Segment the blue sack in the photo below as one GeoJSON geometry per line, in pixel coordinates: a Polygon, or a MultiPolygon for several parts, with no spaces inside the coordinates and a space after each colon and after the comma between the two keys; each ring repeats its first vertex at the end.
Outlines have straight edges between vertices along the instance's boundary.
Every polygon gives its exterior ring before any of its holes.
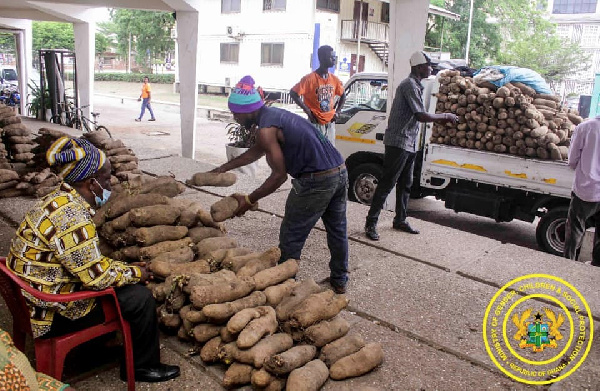
{"type": "Polygon", "coordinates": [[[491,66],[482,68],[475,73],[474,77],[483,71],[490,68],[498,71],[502,73],[504,77],[496,80],[484,78],[482,78],[498,87],[500,87],[510,82],[520,82],[534,89],[538,94],[553,94],[549,86],[539,73],[527,68],[522,68],[514,66],[491,66]]]}

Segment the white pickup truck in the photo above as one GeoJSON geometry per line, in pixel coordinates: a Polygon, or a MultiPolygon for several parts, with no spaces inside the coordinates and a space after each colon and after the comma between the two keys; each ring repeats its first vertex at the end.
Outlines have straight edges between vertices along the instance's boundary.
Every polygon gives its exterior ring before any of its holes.
{"type": "MultiPolygon", "coordinates": [[[[564,245],[565,225],[574,173],[565,162],[534,159],[511,155],[430,143],[432,128],[431,123],[421,126],[420,145],[415,165],[412,197],[434,196],[438,199],[445,201],[446,208],[492,218],[499,222],[506,222],[516,219],[533,222],[536,217],[540,217],[536,231],[537,244],[547,252],[562,256],[564,245]]],[[[345,158],[350,180],[349,199],[366,204],[370,203],[382,171],[384,146],[382,140],[387,124],[387,73],[360,73],[352,76],[345,86],[347,98],[336,126],[336,146],[345,158]]],[[[425,106],[431,113],[435,112],[437,99],[434,94],[439,90],[439,82],[433,77],[423,81],[425,106]]],[[[395,204],[395,191],[391,191],[385,208],[392,209],[395,204]]]]}

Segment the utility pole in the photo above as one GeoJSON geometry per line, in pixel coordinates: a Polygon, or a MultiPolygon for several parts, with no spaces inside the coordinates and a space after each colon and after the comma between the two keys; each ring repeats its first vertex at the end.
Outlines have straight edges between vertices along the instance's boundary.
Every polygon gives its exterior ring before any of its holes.
{"type": "Polygon", "coordinates": [[[131,33],[129,33],[128,44],[128,48],[127,65],[127,73],[131,73],[131,33]]]}
{"type": "Polygon", "coordinates": [[[469,22],[468,26],[467,39],[465,56],[465,60],[468,66],[469,62],[469,54],[470,46],[471,34],[472,24],[473,10],[474,0],[470,0],[470,5],[469,22]]]}
{"type": "Polygon", "coordinates": [[[364,1],[360,0],[359,5],[359,19],[357,31],[358,36],[357,41],[357,48],[356,69],[356,73],[359,73],[360,71],[359,67],[360,61],[361,38],[362,32],[362,10],[363,2],[364,1]]]}

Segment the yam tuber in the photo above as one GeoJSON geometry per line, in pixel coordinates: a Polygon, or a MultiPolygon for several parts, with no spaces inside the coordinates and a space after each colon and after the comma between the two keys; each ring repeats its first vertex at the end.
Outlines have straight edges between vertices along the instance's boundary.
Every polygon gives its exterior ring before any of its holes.
{"type": "Polygon", "coordinates": [[[295,369],[291,372],[287,381],[286,388],[287,391],[318,391],[323,385],[329,377],[329,371],[326,365],[320,360],[316,359],[306,364],[305,366],[295,369]]]}
{"type": "Polygon", "coordinates": [[[239,348],[246,349],[255,345],[263,336],[272,334],[277,330],[278,326],[275,311],[271,306],[262,306],[255,309],[259,313],[259,317],[252,320],[241,330],[236,342],[239,348]]]}
{"type": "Polygon", "coordinates": [[[288,320],[291,312],[311,294],[321,291],[321,289],[312,278],[299,283],[296,287],[294,287],[290,295],[284,298],[276,308],[277,319],[281,322],[288,320]]]}
{"type": "MultiPolygon", "coordinates": [[[[109,201],[106,205],[105,213],[107,218],[112,219],[125,213],[132,209],[155,205],[162,205],[167,204],[168,198],[164,196],[158,196],[155,194],[143,194],[134,196],[126,195],[121,196],[109,201]]],[[[98,211],[102,211],[102,207],[101,209],[98,211]]]]}
{"type": "Polygon", "coordinates": [[[278,285],[267,287],[264,291],[266,298],[266,304],[275,307],[280,303],[285,297],[290,295],[294,287],[298,284],[295,279],[289,279],[284,282],[278,285]]]}
{"type": "Polygon", "coordinates": [[[233,388],[242,386],[251,382],[251,378],[253,367],[249,365],[240,363],[234,362],[226,371],[224,375],[223,382],[223,386],[226,388],[233,388]]]}
{"type": "Polygon", "coordinates": [[[195,340],[200,343],[204,343],[215,337],[220,336],[220,330],[221,326],[210,324],[198,324],[193,328],[192,332],[195,340]]]}
{"type": "Polygon", "coordinates": [[[282,333],[278,333],[266,337],[261,340],[255,345],[249,349],[243,350],[238,348],[236,343],[234,341],[223,346],[220,351],[220,358],[226,363],[230,363],[234,361],[253,365],[257,368],[261,368],[266,360],[274,355],[287,350],[293,346],[293,340],[288,334],[282,333]]]}
{"type": "Polygon", "coordinates": [[[317,347],[322,347],[331,342],[344,336],[348,333],[350,326],[348,322],[343,318],[337,315],[336,317],[328,321],[322,321],[304,330],[304,337],[308,342],[317,347]]]}
{"type": "Polygon", "coordinates": [[[193,175],[191,179],[187,180],[186,183],[191,186],[211,186],[226,187],[231,186],[236,183],[237,178],[235,174],[230,172],[221,173],[205,172],[201,172],[193,175]]]}
{"type": "Polygon", "coordinates": [[[303,366],[314,358],[317,353],[317,347],[310,345],[299,345],[301,346],[296,346],[286,351],[273,356],[265,362],[263,367],[269,372],[278,375],[283,375],[291,372],[295,369],[303,366]]]}
{"type": "Polygon", "coordinates": [[[225,236],[225,233],[218,229],[211,227],[193,227],[188,230],[188,237],[195,243],[201,242],[203,240],[209,238],[217,237],[221,237],[225,236]]]}
{"type": "MultiPolygon", "coordinates": [[[[235,239],[226,237],[213,237],[204,239],[197,243],[195,247],[196,254],[201,258],[208,256],[212,251],[219,249],[225,249],[237,247],[237,242],[235,239]]],[[[183,228],[187,231],[187,227],[176,227],[179,228],[183,228]]]]}
{"type": "Polygon", "coordinates": [[[246,296],[254,290],[254,281],[250,278],[237,278],[233,280],[214,285],[208,285],[194,286],[191,290],[190,299],[195,308],[202,308],[207,305],[233,301],[246,296]]]}
{"type": "Polygon", "coordinates": [[[166,241],[155,244],[150,246],[140,248],[140,259],[151,259],[163,253],[164,253],[187,247],[191,247],[192,243],[190,238],[187,237],[182,239],[174,241],[166,241]]]}
{"type": "Polygon", "coordinates": [[[250,277],[255,275],[259,272],[264,270],[275,266],[279,260],[281,256],[281,251],[279,248],[275,247],[268,250],[263,253],[258,257],[249,261],[241,268],[235,274],[241,277],[246,276],[250,277]]]}
{"type": "Polygon", "coordinates": [[[254,275],[255,289],[262,290],[266,288],[280,283],[290,278],[292,278],[298,273],[298,263],[296,260],[290,259],[276,266],[259,272],[254,275]]]}
{"type": "Polygon", "coordinates": [[[220,336],[216,336],[208,341],[202,348],[200,352],[200,357],[204,363],[213,363],[219,361],[219,349],[223,346],[223,342],[220,336]]]}
{"type": "Polygon", "coordinates": [[[330,319],[336,316],[342,309],[346,308],[348,301],[344,295],[336,295],[332,290],[327,290],[323,292],[312,294],[292,311],[290,315],[290,324],[294,327],[299,328],[301,327],[306,328],[320,321],[330,319]]]}
{"type": "MultiPolygon", "coordinates": [[[[210,214],[215,222],[221,222],[233,217],[235,212],[238,208],[238,202],[236,198],[232,196],[228,196],[218,201],[211,206],[210,214]]],[[[256,201],[252,206],[250,210],[258,210],[258,204],[256,201]]],[[[240,194],[235,194],[238,195],[245,196],[240,194]]]]}
{"type": "Polygon", "coordinates": [[[372,370],[383,362],[383,350],[381,344],[377,343],[369,343],[357,352],[340,359],[331,366],[330,373],[331,378],[335,380],[341,380],[352,377],[360,376],[372,370]]]}
{"type": "Polygon", "coordinates": [[[220,323],[226,321],[234,315],[247,308],[252,308],[262,306],[266,303],[266,298],[264,292],[256,291],[247,296],[234,301],[218,304],[210,304],[203,307],[202,311],[207,318],[216,323],[220,323]]]}
{"type": "Polygon", "coordinates": [[[330,366],[342,358],[357,352],[364,347],[366,343],[360,335],[354,334],[349,334],[326,345],[322,349],[319,358],[321,360],[328,366],[330,366]]]}
{"type": "Polygon", "coordinates": [[[129,210],[130,219],[132,224],[137,227],[149,227],[159,225],[173,225],[180,215],[180,209],[167,205],[153,205],[129,210]]]}
{"type": "Polygon", "coordinates": [[[187,227],[181,226],[172,226],[159,225],[151,227],[145,227],[137,229],[135,236],[136,241],[143,246],[149,246],[160,242],[178,240],[186,236],[188,231],[187,227]]]}

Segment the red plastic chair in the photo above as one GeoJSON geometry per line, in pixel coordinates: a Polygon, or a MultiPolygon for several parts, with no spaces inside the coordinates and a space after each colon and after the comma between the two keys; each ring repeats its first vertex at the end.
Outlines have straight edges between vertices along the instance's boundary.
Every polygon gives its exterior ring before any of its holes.
{"type": "Polygon", "coordinates": [[[32,336],[32,330],[29,315],[29,311],[22,293],[22,289],[35,297],[48,302],[68,302],[85,299],[96,298],[102,306],[105,318],[104,323],[93,326],[86,329],[52,338],[42,338],[34,339],[37,371],[41,372],[60,380],[63,372],[64,361],[68,352],[77,346],[85,342],[108,333],[119,330],[123,333],[128,384],[128,391],[135,391],[135,386],[133,352],[130,327],[128,322],[123,319],[114,288],[109,288],[99,291],[85,291],[69,294],[51,294],[43,293],[35,289],[6,267],[6,257],[0,257],[0,291],[13,317],[13,340],[17,348],[24,352],[26,335],[32,336]]]}

